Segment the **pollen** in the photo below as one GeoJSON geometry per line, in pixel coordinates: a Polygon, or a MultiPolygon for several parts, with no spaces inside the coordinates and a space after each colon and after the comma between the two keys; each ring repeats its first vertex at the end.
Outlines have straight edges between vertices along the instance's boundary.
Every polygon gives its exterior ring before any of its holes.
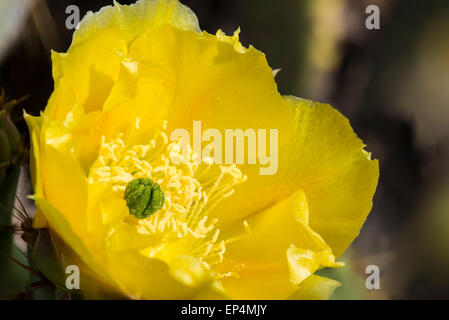
{"type": "Polygon", "coordinates": [[[207,268],[214,264],[222,263],[226,240],[219,240],[220,231],[216,226],[218,220],[209,218],[209,214],[219,202],[233,194],[235,187],[246,180],[246,177],[236,165],[223,165],[215,164],[211,158],[203,159],[200,164],[196,160],[198,156],[189,145],[187,154],[181,151],[182,141],[169,141],[166,131],[166,123],[162,123],[154,132],[147,144],[127,145],[123,134],[118,134],[115,138],[108,141],[103,137],[99,151],[99,155],[89,173],[89,183],[101,183],[109,186],[116,197],[124,200],[126,188],[130,182],[136,179],[149,179],[160,186],[165,198],[162,208],[154,214],[138,219],[128,215],[124,217],[122,223],[130,225],[138,234],[158,236],[160,240],[157,245],[149,246],[139,252],[148,257],[169,260],[178,256],[190,256],[196,258],[207,268]]]}

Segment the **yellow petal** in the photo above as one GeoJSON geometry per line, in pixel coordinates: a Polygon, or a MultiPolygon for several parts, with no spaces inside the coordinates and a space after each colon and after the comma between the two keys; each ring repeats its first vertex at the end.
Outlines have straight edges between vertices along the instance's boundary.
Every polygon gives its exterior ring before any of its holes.
{"type": "Polygon", "coordinates": [[[321,266],[340,267],[345,265],[342,263],[335,263],[335,258],[329,250],[323,250],[318,252],[307,249],[297,248],[293,243],[287,251],[287,258],[290,274],[290,281],[295,284],[300,284],[317,270],[321,266]]]}
{"type": "MultiPolygon", "coordinates": [[[[348,247],[359,233],[360,229],[372,207],[372,201],[376,188],[379,176],[379,166],[377,160],[371,160],[370,154],[363,150],[365,146],[353,131],[348,120],[337,111],[328,105],[298,99],[290,98],[289,102],[294,104],[296,116],[298,120],[297,129],[290,151],[283,156],[288,159],[285,163],[285,168],[289,173],[292,181],[290,188],[301,187],[306,194],[310,212],[309,219],[310,226],[327,242],[337,257],[348,247]]],[[[280,161],[280,166],[284,164],[280,161]]]]}
{"type": "Polygon", "coordinates": [[[87,40],[91,40],[92,36],[102,29],[113,30],[129,43],[138,35],[149,32],[151,30],[165,24],[171,25],[184,30],[200,31],[197,17],[188,7],[175,0],[140,0],[132,5],[121,5],[114,0],[114,6],[106,6],[97,14],[88,13],[81,22],[74,35],[73,41],[73,45],[77,45],[87,40]]]}
{"type": "Polygon", "coordinates": [[[85,175],[81,167],[74,154],[75,145],[73,140],[67,129],[56,123],[44,118],[42,128],[42,133],[44,142],[42,146],[42,157],[40,166],[41,170],[42,187],[45,198],[51,204],[61,213],[65,216],[72,227],[79,235],[84,235],[86,228],[87,183],[85,175]]]}
{"type": "MultiPolygon", "coordinates": [[[[235,50],[235,44],[222,36],[218,38],[204,32],[200,34],[181,30],[166,25],[160,28],[152,30],[151,34],[138,37],[130,47],[129,56],[136,60],[143,59],[148,63],[159,65],[171,71],[176,82],[176,90],[169,110],[168,119],[169,131],[173,128],[184,128],[192,132],[192,120],[202,120],[203,130],[210,128],[222,130],[229,128],[278,128],[283,127],[283,122],[294,116],[293,110],[284,101],[277,91],[273,76],[263,53],[251,47],[243,52],[235,50]]],[[[286,143],[288,132],[284,131],[280,136],[280,140],[286,143]]],[[[293,133],[292,127],[289,134],[293,133]]]]}
{"type": "Polygon", "coordinates": [[[119,74],[121,56],[127,53],[127,46],[135,37],[165,24],[169,24],[185,30],[199,31],[198,21],[194,13],[188,8],[177,1],[149,0],[139,2],[131,6],[123,6],[115,2],[113,6],[103,7],[100,13],[96,14],[89,12],[83,19],[74,34],[72,44],[66,54],[52,53],[53,69],[53,74],[55,81],[55,90],[45,111],[46,115],[55,120],[63,120],[71,108],[76,104],[82,106],[86,112],[101,110],[119,74]],[[66,99],[63,104],[59,103],[62,96],[66,97],[71,94],[72,99],[71,103],[66,99]],[[60,85],[58,81],[65,82],[60,85]]]}
{"type": "Polygon", "coordinates": [[[113,286],[115,282],[105,271],[96,258],[81,239],[75,232],[70,224],[64,216],[53,206],[47,201],[39,197],[35,197],[35,203],[37,207],[41,212],[45,212],[45,216],[52,230],[54,230],[58,235],[77,255],[95,277],[109,283],[113,286]]]}
{"type": "Polygon", "coordinates": [[[372,199],[375,192],[379,175],[378,160],[371,160],[369,154],[363,150],[364,144],[353,131],[347,119],[331,106],[291,97],[285,98],[294,114],[282,127],[295,126],[294,134],[288,138],[289,144],[279,146],[279,169],[276,175],[262,176],[248,166],[242,170],[248,175],[248,181],[241,185],[235,193],[217,207],[216,212],[227,212],[225,223],[243,218],[266,208],[288,197],[298,189],[302,189],[306,195],[309,208],[309,224],[329,245],[337,258],[345,250],[358,234],[372,206],[372,199]]]}
{"type": "Polygon", "coordinates": [[[147,144],[149,141],[149,130],[160,124],[161,120],[166,118],[168,108],[171,104],[175,86],[175,82],[171,70],[155,65],[143,61],[133,60],[129,58],[123,58],[119,77],[103,107],[104,109],[104,125],[101,132],[107,137],[113,137],[119,132],[123,132],[128,143],[142,143],[147,144]],[[132,140],[134,134],[134,139],[141,137],[141,139],[132,140]],[[139,137],[135,137],[137,133],[139,137]]]}
{"type": "Polygon", "coordinates": [[[92,36],[89,45],[72,45],[67,53],[62,54],[56,53],[52,54],[53,65],[59,66],[60,79],[55,78],[55,90],[52,96],[55,96],[54,100],[50,100],[48,107],[45,111],[46,115],[54,120],[64,120],[71,108],[77,104],[83,107],[86,113],[97,110],[101,110],[104,102],[108,96],[113,85],[118,76],[120,65],[120,53],[127,53],[127,44],[120,36],[112,30],[101,29],[95,32],[92,36]],[[60,102],[66,102],[65,105],[60,102]]]}
{"type": "Polygon", "coordinates": [[[315,275],[311,275],[300,284],[297,291],[288,299],[295,300],[326,300],[330,298],[335,289],[342,285],[339,282],[331,279],[315,275]]]}
{"type": "MultiPolygon", "coordinates": [[[[51,231],[50,233],[53,245],[54,245],[57,253],[60,265],[63,271],[70,265],[75,265],[79,267],[80,273],[80,282],[82,297],[84,299],[123,299],[125,297],[116,282],[106,277],[98,277],[96,270],[86,265],[83,259],[80,259],[79,255],[57,235],[51,231]]],[[[64,286],[64,281],[60,285],[64,286]]]]}
{"type": "Polygon", "coordinates": [[[135,251],[107,251],[98,255],[103,259],[109,274],[120,283],[130,297],[134,298],[157,299],[192,299],[199,295],[203,296],[205,292],[213,293],[213,278],[197,265],[192,265],[192,260],[178,259],[169,265],[161,260],[148,258],[135,251]]]}
{"type": "MultiPolygon", "coordinates": [[[[284,299],[289,297],[305,279],[315,272],[320,266],[335,267],[341,267],[342,263],[336,263],[331,250],[319,235],[308,226],[308,206],[304,193],[300,190],[290,197],[269,209],[252,217],[247,221],[248,235],[232,242],[227,245],[223,263],[219,266],[219,270],[234,272],[238,277],[229,277],[222,280],[223,285],[227,293],[234,298],[249,299],[284,299]]],[[[231,229],[236,229],[235,225],[231,229]]]]}
{"type": "Polygon", "coordinates": [[[42,195],[41,184],[41,143],[42,139],[41,132],[41,126],[42,118],[38,117],[34,117],[24,112],[24,117],[28,126],[30,134],[30,171],[32,183],[35,194],[42,195]]]}

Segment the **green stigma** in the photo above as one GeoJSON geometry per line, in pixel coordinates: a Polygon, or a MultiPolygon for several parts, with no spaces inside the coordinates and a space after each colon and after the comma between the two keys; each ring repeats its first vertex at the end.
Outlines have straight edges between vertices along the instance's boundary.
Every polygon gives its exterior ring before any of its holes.
{"type": "Polygon", "coordinates": [[[138,178],[129,182],[125,190],[124,198],[129,209],[130,214],[134,216],[138,219],[143,219],[150,216],[163,207],[165,197],[159,184],[154,182],[149,178],[138,178]]]}

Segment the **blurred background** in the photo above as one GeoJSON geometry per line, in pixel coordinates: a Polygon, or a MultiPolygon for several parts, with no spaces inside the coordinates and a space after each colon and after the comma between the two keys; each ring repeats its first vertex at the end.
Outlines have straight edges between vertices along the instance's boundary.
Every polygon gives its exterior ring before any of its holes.
{"type": "MultiPolygon", "coordinates": [[[[287,1],[261,0],[182,0],[197,14],[202,29],[214,34],[220,28],[230,35],[237,27],[241,28],[241,40],[245,46],[250,44],[264,52],[271,67],[281,70],[276,77],[280,92],[329,103],[343,113],[380,163],[381,174],[373,209],[358,238],[342,259],[347,262],[347,267],[339,270],[322,270],[321,273],[341,281],[344,285],[335,291],[333,299],[449,299],[449,0],[291,0],[287,1]],[[380,272],[380,290],[368,290],[365,286],[365,267],[377,264],[380,272]],[[368,30],[364,24],[369,15],[365,11],[368,5],[376,5],[380,10],[380,29],[368,30]]],[[[0,0],[0,84],[9,99],[27,98],[22,102],[16,101],[7,105],[6,97],[0,98],[0,103],[8,112],[5,124],[10,119],[23,137],[7,155],[0,155],[0,226],[0,250],[16,261],[0,254],[0,299],[39,297],[37,280],[26,270],[26,257],[20,252],[27,247],[19,232],[13,239],[9,212],[12,207],[17,208],[13,223],[21,223],[23,211],[33,214],[33,208],[26,196],[32,193],[26,164],[27,132],[22,116],[23,110],[36,116],[44,108],[53,88],[51,73],[50,50],[67,51],[74,29],[66,29],[67,5],[78,5],[82,17],[89,10],[96,11],[105,5],[113,4],[111,0],[0,0]],[[18,185],[17,197],[11,191],[18,185]]],[[[134,1],[119,0],[124,5],[134,1]]]]}

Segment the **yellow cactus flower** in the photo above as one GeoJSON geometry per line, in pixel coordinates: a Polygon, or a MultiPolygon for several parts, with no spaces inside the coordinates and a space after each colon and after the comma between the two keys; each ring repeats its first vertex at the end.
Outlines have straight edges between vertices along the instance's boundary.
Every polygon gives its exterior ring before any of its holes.
{"type": "Polygon", "coordinates": [[[319,268],[344,266],[336,260],[354,240],[371,209],[379,173],[378,162],[371,159],[345,117],[328,105],[279,94],[272,71],[263,53],[252,47],[246,48],[239,42],[238,31],[231,37],[218,30],[216,36],[200,30],[195,14],[176,0],[142,0],[129,7],[115,3],[95,13],[88,13],[74,34],[72,43],[67,53],[52,52],[54,91],[44,112],[38,117],[26,115],[32,146],[31,170],[37,210],[34,220],[34,228],[48,228],[54,237],[62,268],[71,263],[77,263],[82,270],[80,287],[85,299],[113,295],[139,299],[326,299],[339,284],[335,281],[314,274],[319,268]],[[199,161],[194,142],[170,139],[170,133],[177,129],[185,129],[194,137],[193,121],[201,121],[203,128],[224,132],[228,129],[278,130],[276,172],[261,175],[259,162],[221,164],[210,157],[199,161]],[[187,142],[187,149],[180,148],[187,142]]]}

